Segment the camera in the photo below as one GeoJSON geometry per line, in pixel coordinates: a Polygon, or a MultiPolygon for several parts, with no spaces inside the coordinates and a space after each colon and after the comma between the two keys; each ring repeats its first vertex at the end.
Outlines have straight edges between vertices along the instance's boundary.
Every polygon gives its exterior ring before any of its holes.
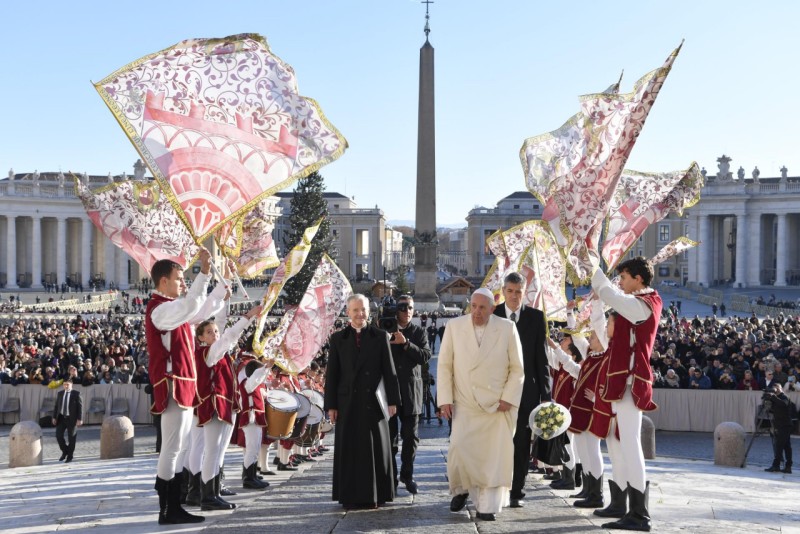
{"type": "Polygon", "coordinates": [[[396,303],[392,298],[392,300],[384,302],[378,322],[378,327],[390,333],[394,333],[398,331],[397,312],[407,312],[409,309],[409,302],[404,302],[396,303]]]}

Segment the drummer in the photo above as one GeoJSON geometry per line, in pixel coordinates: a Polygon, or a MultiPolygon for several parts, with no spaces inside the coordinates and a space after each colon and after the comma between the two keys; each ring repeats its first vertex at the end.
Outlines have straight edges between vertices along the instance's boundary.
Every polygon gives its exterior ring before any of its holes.
{"type": "Polygon", "coordinates": [[[259,479],[256,472],[258,456],[261,443],[263,430],[267,425],[264,402],[264,396],[262,392],[265,388],[264,383],[269,376],[269,367],[259,362],[253,353],[242,351],[239,357],[239,363],[237,374],[241,404],[240,421],[240,428],[244,438],[245,451],[243,461],[243,468],[242,479],[244,488],[253,489],[264,489],[269,486],[268,482],[259,479]]]}

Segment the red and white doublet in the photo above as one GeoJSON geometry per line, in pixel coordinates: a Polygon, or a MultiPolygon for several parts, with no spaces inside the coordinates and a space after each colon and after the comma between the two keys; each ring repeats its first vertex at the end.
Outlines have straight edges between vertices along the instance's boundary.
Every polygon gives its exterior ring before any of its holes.
{"type": "Polygon", "coordinates": [[[196,380],[197,374],[194,353],[194,338],[191,325],[186,321],[170,331],[159,330],[152,322],[152,313],[158,306],[174,300],[157,293],[153,293],[148,303],[145,318],[145,330],[149,359],[149,373],[153,389],[153,402],[150,413],[161,414],[167,409],[170,389],[175,402],[183,408],[193,408],[199,404],[196,380]],[[162,336],[169,336],[169,348],[165,347],[162,336]]]}
{"type": "Polygon", "coordinates": [[[654,411],[658,406],[652,402],[652,391],[653,377],[650,358],[661,314],[662,306],[661,298],[655,290],[648,288],[649,291],[634,296],[646,305],[652,311],[646,320],[636,325],[620,313],[615,322],[614,333],[615,342],[611,344],[611,352],[605,384],[604,400],[611,402],[621,400],[627,387],[630,386],[636,407],[643,411],[654,411]]]}
{"type": "Polygon", "coordinates": [[[613,415],[611,403],[603,399],[600,390],[604,383],[604,378],[607,374],[610,351],[606,351],[598,371],[598,383],[595,392],[595,398],[591,423],[588,430],[600,439],[606,439],[610,431],[613,415]]]}
{"type": "Polygon", "coordinates": [[[595,392],[597,388],[600,367],[603,361],[603,357],[605,353],[590,353],[580,364],[580,373],[576,382],[569,409],[572,419],[569,430],[574,433],[580,433],[588,430],[590,426],[593,413],[593,402],[585,397],[585,391],[595,392]]]}

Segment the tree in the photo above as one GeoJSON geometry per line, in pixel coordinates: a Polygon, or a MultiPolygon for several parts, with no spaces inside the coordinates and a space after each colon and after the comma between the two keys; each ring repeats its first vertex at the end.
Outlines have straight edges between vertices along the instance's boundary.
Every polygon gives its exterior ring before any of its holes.
{"type": "Polygon", "coordinates": [[[406,277],[407,267],[401,264],[398,268],[398,274],[395,283],[398,296],[405,294],[409,294],[410,290],[406,277]]]}
{"type": "Polygon", "coordinates": [[[290,230],[284,238],[284,246],[287,251],[294,247],[301,241],[304,231],[322,216],[323,220],[316,235],[313,240],[310,252],[300,272],[288,281],[284,288],[286,294],[285,303],[298,305],[322,257],[326,253],[335,260],[335,251],[331,250],[332,238],[328,216],[328,205],[323,195],[325,188],[323,177],[317,172],[313,172],[306,177],[298,180],[291,199],[290,230]]]}

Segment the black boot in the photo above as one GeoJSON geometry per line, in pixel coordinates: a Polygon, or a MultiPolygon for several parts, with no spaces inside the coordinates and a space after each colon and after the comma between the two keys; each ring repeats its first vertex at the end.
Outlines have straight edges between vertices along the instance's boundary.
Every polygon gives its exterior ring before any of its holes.
{"type": "Polygon", "coordinates": [[[573,503],[574,507],[587,508],[598,508],[602,507],[604,503],[603,498],[603,491],[602,487],[603,481],[603,476],[601,475],[597,478],[590,474],[586,474],[584,481],[585,486],[588,491],[587,496],[583,499],[578,500],[573,503]]]}
{"type": "Polygon", "coordinates": [[[602,517],[607,517],[622,518],[625,514],[627,510],[627,504],[628,492],[627,487],[623,491],[613,480],[609,480],[608,483],[610,489],[611,501],[609,505],[606,508],[595,510],[594,515],[602,517]]]}
{"type": "MultiPolygon", "coordinates": [[[[168,482],[164,482],[168,485],[166,497],[166,510],[164,514],[159,514],[159,524],[178,524],[199,523],[204,521],[205,517],[190,514],[183,509],[180,503],[181,485],[181,477],[175,476],[168,482]]],[[[157,484],[160,484],[157,479],[157,484]]]]}
{"type": "Polygon", "coordinates": [[[588,492],[589,490],[586,481],[587,477],[587,473],[584,471],[582,471],[581,476],[582,483],[580,484],[576,483],[576,487],[581,487],[581,491],[573,495],[570,495],[569,498],[573,498],[584,499],[588,496],[588,492]]]}
{"type": "Polygon", "coordinates": [[[785,464],[783,471],[783,473],[790,474],[792,473],[792,468],[791,470],[792,462],[793,461],[787,461],[785,464]]]}
{"type": "Polygon", "coordinates": [[[158,524],[167,524],[166,516],[167,512],[167,508],[169,488],[169,482],[158,477],[156,479],[155,488],[158,494],[159,502],[159,509],[158,524]]]}
{"type": "Polygon", "coordinates": [[[629,506],[628,512],[622,518],[615,522],[603,524],[602,527],[609,529],[619,529],[650,532],[651,528],[651,523],[648,509],[649,493],[649,483],[648,481],[644,492],[640,492],[628,484],[627,490],[628,494],[629,506]]]}
{"type": "Polygon", "coordinates": [[[227,503],[223,503],[216,498],[215,491],[215,483],[216,477],[201,483],[201,510],[205,511],[224,510],[229,510],[233,508],[227,503]]]}
{"type": "Polygon", "coordinates": [[[770,472],[779,472],[781,471],[780,467],[781,461],[778,459],[774,460],[773,461],[772,466],[764,470],[770,472]]]}
{"type": "Polygon", "coordinates": [[[576,486],[575,481],[574,474],[574,470],[570,469],[565,466],[562,470],[562,475],[560,479],[555,481],[551,482],[550,487],[555,490],[574,490],[576,486]]]}
{"type": "Polygon", "coordinates": [[[576,463],[574,476],[576,489],[577,488],[581,487],[582,483],[583,473],[582,463],[576,463]]]}
{"type": "Polygon", "coordinates": [[[262,490],[268,487],[270,483],[258,479],[255,472],[257,464],[255,462],[248,467],[243,467],[243,487],[247,489],[253,489],[262,490]]]}
{"type": "Polygon", "coordinates": [[[214,485],[214,494],[217,501],[228,507],[228,509],[236,509],[236,504],[228,502],[222,498],[221,489],[222,486],[221,481],[221,475],[219,474],[214,477],[213,481],[214,485]]]}
{"type": "Polygon", "coordinates": [[[189,484],[191,476],[191,472],[185,467],[180,473],[176,473],[176,476],[180,478],[181,484],[181,498],[180,503],[185,505],[188,492],[189,484]]]}
{"type": "Polygon", "coordinates": [[[200,506],[202,498],[201,491],[202,482],[200,473],[194,474],[189,473],[188,491],[186,496],[185,503],[188,506],[200,506]]]}
{"type": "Polygon", "coordinates": [[[225,485],[223,481],[225,480],[224,466],[221,466],[219,474],[219,495],[224,496],[234,496],[238,494],[233,491],[225,485]]]}

